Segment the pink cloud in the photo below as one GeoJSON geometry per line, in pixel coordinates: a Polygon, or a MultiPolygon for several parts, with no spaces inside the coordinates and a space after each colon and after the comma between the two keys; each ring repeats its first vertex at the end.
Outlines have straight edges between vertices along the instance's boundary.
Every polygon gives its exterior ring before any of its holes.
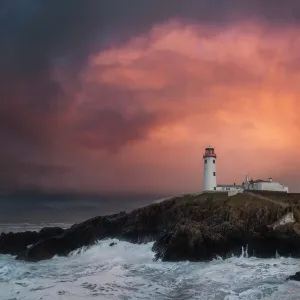
{"type": "Polygon", "coordinates": [[[59,118],[59,124],[63,124],[62,134],[65,138],[63,142],[72,151],[66,156],[74,171],[61,182],[78,189],[182,192],[202,190],[202,150],[208,144],[214,144],[218,157],[218,181],[223,182],[241,182],[248,171],[254,178],[271,176],[297,188],[299,162],[295,159],[298,151],[300,131],[299,120],[300,107],[298,102],[300,75],[300,69],[292,66],[298,58],[299,29],[290,27],[272,28],[260,24],[240,23],[221,28],[171,22],[155,27],[145,35],[135,38],[119,47],[105,50],[90,57],[89,65],[81,75],[81,84],[76,88],[62,76],[58,79],[68,91],[72,104],[59,118]],[[291,171],[287,165],[298,166],[291,171]]]}

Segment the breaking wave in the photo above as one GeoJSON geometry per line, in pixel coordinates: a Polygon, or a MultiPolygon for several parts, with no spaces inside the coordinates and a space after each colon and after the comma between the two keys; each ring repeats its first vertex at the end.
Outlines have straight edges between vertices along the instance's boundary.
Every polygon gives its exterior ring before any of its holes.
{"type": "Polygon", "coordinates": [[[67,257],[56,257],[50,260],[33,263],[17,261],[11,256],[0,255],[0,299],[20,299],[24,300],[51,299],[93,299],[125,299],[224,299],[228,300],[245,299],[299,299],[300,283],[285,280],[287,276],[299,270],[299,260],[295,259],[278,257],[273,259],[266,259],[248,258],[246,249],[243,249],[242,256],[225,259],[218,258],[208,263],[194,263],[188,262],[170,263],[158,261],[153,261],[154,254],[151,250],[153,243],[138,245],[112,240],[104,240],[91,247],[78,250],[73,252],[67,257]],[[109,245],[116,242],[114,246],[109,245]]]}

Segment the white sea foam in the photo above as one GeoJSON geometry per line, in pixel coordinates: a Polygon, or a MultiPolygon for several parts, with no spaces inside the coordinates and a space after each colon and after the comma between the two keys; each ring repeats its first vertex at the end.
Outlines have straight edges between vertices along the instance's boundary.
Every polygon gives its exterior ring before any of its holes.
{"type": "Polygon", "coordinates": [[[105,240],[87,249],[81,249],[72,253],[67,257],[56,257],[50,260],[33,263],[17,261],[11,256],[0,256],[0,299],[44,300],[63,299],[153,299],[224,299],[228,300],[247,299],[299,299],[300,285],[295,282],[287,282],[285,278],[299,270],[299,260],[290,258],[277,258],[264,260],[255,258],[247,258],[246,248],[240,257],[233,257],[224,260],[220,258],[208,263],[191,263],[187,262],[173,263],[163,263],[159,261],[153,261],[152,243],[141,245],[136,245],[115,240],[105,240]],[[113,242],[117,242],[114,247],[108,245],[113,242]]]}

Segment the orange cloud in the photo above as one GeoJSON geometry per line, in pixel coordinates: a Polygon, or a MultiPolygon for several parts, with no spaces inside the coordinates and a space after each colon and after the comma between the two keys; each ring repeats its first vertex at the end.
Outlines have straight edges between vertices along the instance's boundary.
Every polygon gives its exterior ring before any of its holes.
{"type": "MultiPolygon", "coordinates": [[[[218,170],[219,182],[241,182],[246,171],[255,177],[272,176],[289,184],[296,190],[300,177],[294,172],[295,164],[300,169],[300,162],[296,160],[299,145],[300,128],[299,115],[300,67],[297,49],[300,47],[300,29],[291,27],[271,28],[264,25],[245,23],[234,24],[223,28],[173,22],[154,27],[148,34],[133,39],[119,48],[108,49],[90,57],[90,62],[82,76],[82,92],[77,95],[79,104],[73,118],[82,114],[82,107],[88,106],[90,89],[98,86],[98,100],[92,99],[96,109],[107,110],[118,108],[124,115],[118,126],[109,126],[110,137],[117,136],[121,131],[124,143],[121,147],[121,151],[108,157],[106,161],[109,171],[105,181],[108,186],[131,190],[198,191],[202,185],[202,150],[208,144],[213,144],[219,156],[218,170]],[[139,128],[136,135],[127,136],[124,129],[127,125],[139,128]],[[114,89],[119,93],[106,95],[105,88],[114,89]],[[141,119],[150,120],[145,124],[141,119]],[[290,165],[294,165],[292,173],[290,165]]],[[[97,149],[90,152],[90,157],[94,157],[95,175],[102,162],[97,149]]],[[[101,138],[104,126],[101,133],[90,131],[88,135],[91,141],[101,138]]]]}

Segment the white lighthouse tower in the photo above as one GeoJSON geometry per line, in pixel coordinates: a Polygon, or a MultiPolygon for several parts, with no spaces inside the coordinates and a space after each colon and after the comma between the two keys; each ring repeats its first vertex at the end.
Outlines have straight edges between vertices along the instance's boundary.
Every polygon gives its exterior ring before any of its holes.
{"type": "Polygon", "coordinates": [[[216,190],[217,186],[216,175],[216,159],[217,157],[214,151],[214,147],[208,146],[209,147],[205,148],[205,152],[203,156],[204,164],[204,168],[203,187],[203,191],[212,191],[216,190]]]}

